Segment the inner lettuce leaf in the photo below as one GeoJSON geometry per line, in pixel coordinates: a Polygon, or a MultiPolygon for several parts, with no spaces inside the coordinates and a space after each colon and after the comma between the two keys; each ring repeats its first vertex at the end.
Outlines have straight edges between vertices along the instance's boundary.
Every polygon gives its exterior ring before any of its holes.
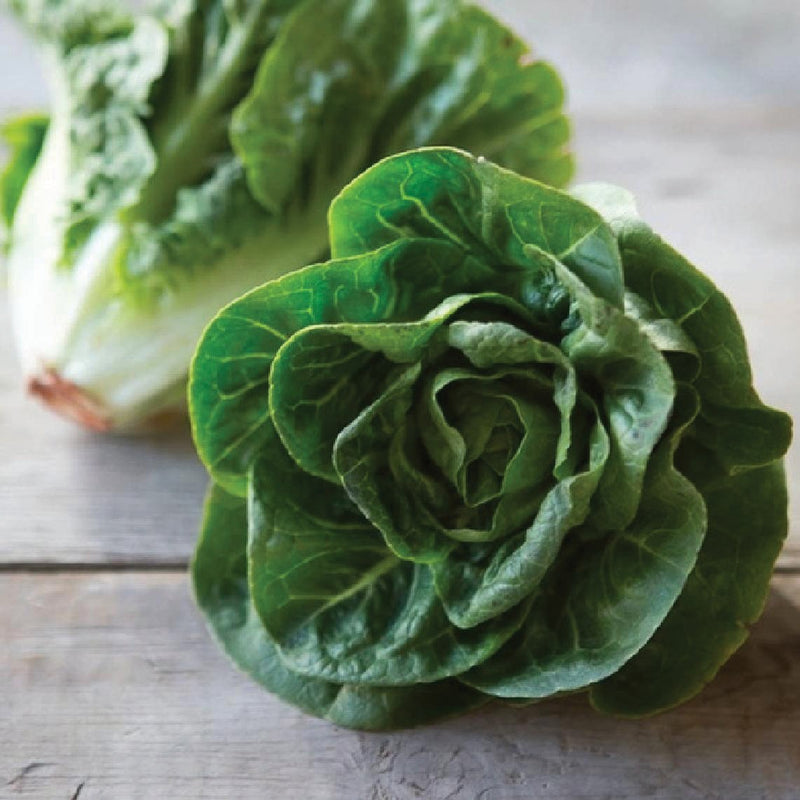
{"type": "Polygon", "coordinates": [[[469,148],[520,172],[556,186],[564,186],[573,172],[562,84],[552,66],[532,59],[526,45],[485,11],[458,0],[185,0],[155,3],[135,15],[110,0],[9,0],[10,9],[37,41],[51,88],[52,101],[47,128],[30,121],[9,128],[13,154],[0,182],[7,241],[11,308],[16,341],[29,388],[56,409],[98,430],[131,428],[185,408],[185,381],[193,348],[206,323],[220,308],[253,287],[325,256],[328,248],[326,213],[331,200],[348,181],[386,155],[425,145],[446,144],[469,148]]]}
{"type": "Polygon", "coordinates": [[[495,698],[518,705],[579,691],[600,711],[635,717],[663,711],[696,695],[738,646],[763,608],[770,575],[788,527],[783,458],[792,436],[789,416],[763,405],[754,389],[742,330],[729,303],[710,281],[663,241],[638,217],[630,194],[611,186],[584,186],[570,195],[453,148],[425,148],[384,159],[347,185],[329,209],[331,258],[264,284],[223,309],[207,327],[194,358],[189,389],[193,438],[213,480],[193,571],[196,596],[213,632],[235,663],[276,695],[306,711],[353,728],[396,728],[428,723],[495,698]]]}

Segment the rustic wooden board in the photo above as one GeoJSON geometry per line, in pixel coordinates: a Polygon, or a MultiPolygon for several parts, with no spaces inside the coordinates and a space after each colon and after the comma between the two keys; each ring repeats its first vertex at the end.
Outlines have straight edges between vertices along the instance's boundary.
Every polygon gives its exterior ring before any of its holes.
{"type": "MultiPolygon", "coordinates": [[[[641,214],[667,239],[716,280],[737,306],[750,343],[757,383],[766,400],[800,418],[800,377],[795,342],[800,323],[800,271],[797,267],[800,244],[800,113],[739,111],[726,113],[678,112],[662,117],[576,115],[576,150],[581,154],[578,180],[605,180],[630,187],[639,197],[641,214]]],[[[195,458],[185,430],[142,438],[97,437],[81,432],[24,398],[11,345],[5,303],[0,302],[0,465],[0,563],[185,563],[192,549],[205,482],[204,473],[195,458]]],[[[800,445],[793,446],[789,459],[792,533],[781,563],[800,567],[800,445]]]]}
{"type": "Polygon", "coordinates": [[[800,575],[777,577],[766,613],[745,646],[698,699],[666,715],[641,722],[621,721],[592,713],[580,696],[519,710],[497,706],[426,729],[390,734],[362,734],[339,729],[287,707],[235,672],[211,642],[191,604],[185,577],[180,574],[115,573],[50,575],[8,574],[0,576],[0,783],[0,798],[71,798],[79,791],[80,800],[304,799],[309,800],[524,800],[557,798],[579,800],[662,798],[693,800],[788,800],[799,797],[800,773],[800,575]]]}

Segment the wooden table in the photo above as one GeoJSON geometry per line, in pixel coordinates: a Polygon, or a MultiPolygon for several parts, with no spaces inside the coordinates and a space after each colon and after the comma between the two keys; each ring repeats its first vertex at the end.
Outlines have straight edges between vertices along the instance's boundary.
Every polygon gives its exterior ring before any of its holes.
{"type": "MultiPolygon", "coordinates": [[[[184,430],[144,439],[101,438],[84,433],[47,414],[22,395],[4,310],[0,314],[0,798],[111,800],[281,799],[292,800],[477,800],[695,798],[789,800],[800,795],[800,447],[789,455],[792,533],[780,561],[766,611],[748,642],[699,698],[675,711],[648,721],[624,722],[593,714],[580,697],[553,701],[521,711],[497,706],[424,730],[391,734],[363,734],[339,730],[279,703],[232,669],[210,640],[190,599],[185,567],[193,546],[205,480],[184,430]]],[[[746,5],[714,0],[675,3],[573,0],[538,4],[491,2],[562,66],[571,84],[581,179],[617,181],[638,193],[642,215],[717,281],[739,309],[750,343],[758,386],[766,400],[800,417],[800,359],[797,355],[800,287],[800,24],[795,0],[746,5]]],[[[0,111],[41,95],[28,52],[8,23],[0,25],[0,111]]]]}

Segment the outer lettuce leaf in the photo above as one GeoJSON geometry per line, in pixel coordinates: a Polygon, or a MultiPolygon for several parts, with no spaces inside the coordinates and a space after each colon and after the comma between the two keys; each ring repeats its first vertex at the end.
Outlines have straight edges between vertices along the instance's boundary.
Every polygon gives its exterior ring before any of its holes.
{"type": "Polygon", "coordinates": [[[482,159],[476,160],[451,149],[437,148],[383,161],[380,171],[367,171],[349,184],[331,205],[329,216],[332,255],[338,258],[368,252],[398,239],[421,238],[444,239],[479,261],[531,269],[534,280],[526,290],[537,294],[527,300],[546,323],[548,312],[558,316],[567,297],[567,291],[554,277],[553,257],[584,283],[597,297],[622,308],[624,295],[623,274],[614,237],[598,214],[585,205],[571,203],[559,192],[547,189],[482,159]]]}
{"type": "Polygon", "coordinates": [[[691,433],[713,452],[725,470],[731,473],[772,463],[786,452],[791,438],[791,421],[788,415],[765,406],[754,389],[749,359],[741,326],[729,302],[710,280],[667,244],[640,219],[629,194],[614,187],[587,185],[574,193],[605,214],[618,239],[624,265],[626,285],[660,315],[677,323],[695,347],[700,360],[700,370],[693,382],[703,401],[699,418],[691,433]]]}
{"type": "Polygon", "coordinates": [[[39,114],[26,114],[6,121],[0,128],[0,136],[10,152],[7,163],[0,174],[0,252],[8,248],[10,244],[10,231],[18,203],[36,161],[41,151],[48,124],[47,116],[39,114]]]}
{"type": "Polygon", "coordinates": [[[601,709],[629,716],[638,716],[669,708],[691,697],[713,678],[720,666],[747,638],[747,626],[758,618],[766,600],[769,576],[787,532],[787,497],[781,458],[791,441],[791,421],[787,415],[763,405],[752,386],[752,376],[743,333],[731,305],[718,289],[642,222],[629,195],[611,187],[583,187],[578,195],[597,206],[608,218],[619,239],[626,272],[626,283],[656,310],[679,324],[699,353],[700,371],[692,383],[701,400],[699,415],[675,455],[679,468],[702,493],[710,523],[696,566],[673,610],[645,648],[614,676],[599,684],[591,693],[593,704],[601,709]]]}
{"type": "Polygon", "coordinates": [[[693,697],[715,676],[721,666],[746,641],[749,626],[757,620],[763,610],[773,567],[786,535],[787,527],[787,496],[783,464],[779,462],[735,475],[709,479],[708,473],[692,465],[704,462],[686,447],[680,465],[691,479],[697,473],[698,485],[707,508],[708,528],[696,565],[675,605],[647,645],[618,672],[593,688],[590,693],[591,703],[600,710],[623,716],[638,717],[666,710],[693,697]]]}
{"type": "Polygon", "coordinates": [[[299,675],[284,666],[274,643],[266,633],[252,604],[247,579],[246,547],[247,543],[247,517],[245,501],[231,496],[217,487],[212,487],[207,498],[203,530],[193,564],[193,578],[197,602],[206,614],[209,626],[222,647],[240,668],[272,693],[303,710],[342,726],[370,730],[424,724],[485,705],[489,698],[453,679],[424,684],[386,688],[337,683],[299,675]]]}
{"type": "Polygon", "coordinates": [[[252,91],[236,112],[232,130],[234,147],[246,166],[251,188],[264,207],[277,212],[322,194],[331,201],[331,186],[339,187],[383,156],[427,144],[449,143],[471,149],[555,185],[563,185],[571,176],[571,159],[563,151],[569,131],[561,110],[563,91],[553,68],[541,62],[522,63],[528,48],[488,14],[455,0],[418,1],[384,0],[380,3],[355,3],[350,0],[303,3],[291,17],[261,65],[252,91]]]}

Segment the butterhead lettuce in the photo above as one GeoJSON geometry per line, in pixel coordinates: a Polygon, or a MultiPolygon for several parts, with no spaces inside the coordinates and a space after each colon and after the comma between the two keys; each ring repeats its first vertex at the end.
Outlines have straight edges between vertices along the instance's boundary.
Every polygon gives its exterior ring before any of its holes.
{"type": "Polygon", "coordinates": [[[388,158],[349,184],[329,209],[331,258],[254,289],[219,313],[201,339],[191,372],[190,405],[195,442],[213,480],[193,567],[196,598],[220,644],[241,668],[285,701],[344,726],[372,729],[415,725],[471,709],[495,697],[518,705],[570,692],[585,692],[595,708],[627,717],[663,711],[695,695],[742,642],[762,609],[772,568],[787,531],[787,502],[782,460],[792,434],[789,417],[762,404],[754,390],[742,331],[731,306],[717,288],[639,219],[629,194],[611,186],[585,186],[568,195],[453,149],[424,149],[388,158]]]}
{"type": "Polygon", "coordinates": [[[324,256],[327,245],[325,215],[330,201],[346,182],[386,154],[425,144],[453,144],[479,152],[521,172],[558,186],[567,182],[572,169],[560,79],[548,64],[531,60],[524,44],[483,10],[457,0],[172,0],[133,15],[111,0],[7,0],[11,10],[37,41],[52,91],[49,119],[22,118],[5,129],[13,153],[0,187],[15,338],[30,389],[56,409],[98,430],[132,428],[161,414],[185,409],[185,380],[191,354],[204,325],[219,308],[252,287],[324,256]]]}

